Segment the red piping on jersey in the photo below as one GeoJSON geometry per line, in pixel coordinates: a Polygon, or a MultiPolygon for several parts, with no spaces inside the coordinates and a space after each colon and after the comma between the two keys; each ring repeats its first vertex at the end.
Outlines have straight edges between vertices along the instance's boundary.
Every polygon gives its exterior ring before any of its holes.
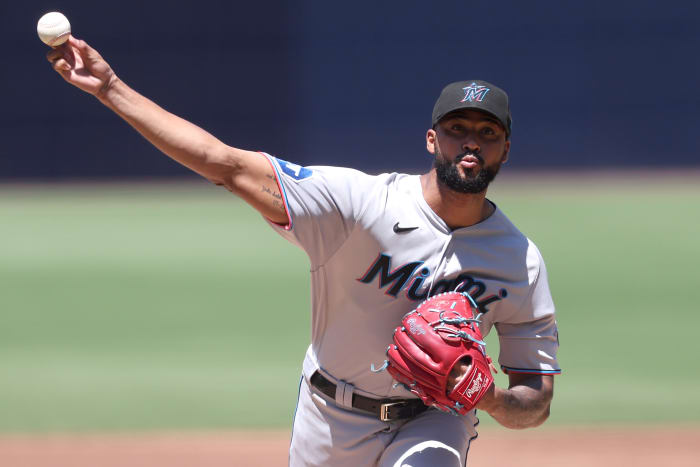
{"type": "Polygon", "coordinates": [[[292,221],[291,216],[289,212],[286,194],[280,180],[280,176],[276,166],[272,160],[272,156],[268,154],[261,151],[256,151],[260,154],[263,155],[271,166],[275,175],[275,178],[278,188],[283,199],[283,204],[286,216],[287,216],[288,222],[286,225],[279,224],[269,219],[267,220],[273,224],[278,225],[286,230],[291,230],[292,226],[292,221]]]}

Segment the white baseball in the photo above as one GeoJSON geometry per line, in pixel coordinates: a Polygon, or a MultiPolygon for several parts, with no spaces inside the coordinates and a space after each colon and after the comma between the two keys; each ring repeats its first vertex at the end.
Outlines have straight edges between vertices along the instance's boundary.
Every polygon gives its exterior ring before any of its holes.
{"type": "Polygon", "coordinates": [[[71,26],[66,16],[59,12],[48,12],[39,19],[37,26],[37,33],[42,42],[53,47],[57,46],[67,41],[71,33],[71,26]]]}

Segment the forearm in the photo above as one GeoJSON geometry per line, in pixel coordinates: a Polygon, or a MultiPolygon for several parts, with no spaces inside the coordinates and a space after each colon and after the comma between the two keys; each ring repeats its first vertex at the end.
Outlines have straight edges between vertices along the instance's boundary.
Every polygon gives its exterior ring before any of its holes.
{"type": "Polygon", "coordinates": [[[232,192],[238,195],[268,219],[279,224],[285,224],[288,220],[272,165],[268,159],[257,153],[234,148],[226,145],[210,134],[197,126],[167,111],[130,88],[118,78],[109,65],[96,50],[83,41],[70,36],[67,42],[47,53],[47,59],[65,81],[94,96],[128,123],[150,142],[168,156],[218,185],[223,185],[232,192]]]}
{"type": "Polygon", "coordinates": [[[217,184],[223,184],[231,178],[237,167],[235,152],[209,133],[197,126],[167,111],[130,88],[116,77],[97,96],[100,101],[122,118],[161,151],[176,161],[217,184]]]}
{"type": "Polygon", "coordinates": [[[508,428],[519,429],[534,427],[541,425],[549,416],[551,402],[553,395],[553,377],[534,375],[517,379],[517,382],[512,382],[508,390],[494,386],[487,396],[483,398],[477,406],[479,410],[484,410],[502,425],[508,428]]]}
{"type": "Polygon", "coordinates": [[[529,393],[534,392],[529,388],[520,386],[515,388],[509,389],[496,388],[494,398],[493,404],[484,409],[497,421],[502,425],[508,428],[517,429],[521,429],[539,426],[549,417],[549,402],[545,403],[529,393]]]}

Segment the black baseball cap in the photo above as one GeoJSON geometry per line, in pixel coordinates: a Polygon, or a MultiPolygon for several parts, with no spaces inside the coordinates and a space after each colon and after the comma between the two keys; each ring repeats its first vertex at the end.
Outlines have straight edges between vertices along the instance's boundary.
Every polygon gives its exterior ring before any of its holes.
{"type": "Polygon", "coordinates": [[[512,122],[508,97],[505,91],[490,83],[482,80],[468,80],[451,83],[444,87],[434,106],[432,117],[432,125],[434,126],[447,114],[458,109],[475,109],[489,113],[501,122],[506,131],[506,136],[510,137],[512,122]]]}

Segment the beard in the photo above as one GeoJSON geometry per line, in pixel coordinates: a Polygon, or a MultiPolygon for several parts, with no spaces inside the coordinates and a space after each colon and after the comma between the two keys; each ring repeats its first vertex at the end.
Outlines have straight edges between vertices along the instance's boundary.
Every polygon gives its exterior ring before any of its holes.
{"type": "Polygon", "coordinates": [[[474,194],[484,192],[495,178],[500,169],[501,163],[498,163],[492,166],[484,166],[481,170],[477,167],[465,172],[466,177],[462,177],[456,165],[468,154],[475,156],[483,167],[484,162],[483,158],[477,153],[465,153],[460,155],[455,158],[454,162],[450,162],[444,159],[437,146],[435,149],[435,158],[433,166],[436,170],[437,177],[440,182],[452,190],[458,192],[463,193],[474,194]],[[472,175],[475,170],[479,170],[476,174],[472,175]]]}

